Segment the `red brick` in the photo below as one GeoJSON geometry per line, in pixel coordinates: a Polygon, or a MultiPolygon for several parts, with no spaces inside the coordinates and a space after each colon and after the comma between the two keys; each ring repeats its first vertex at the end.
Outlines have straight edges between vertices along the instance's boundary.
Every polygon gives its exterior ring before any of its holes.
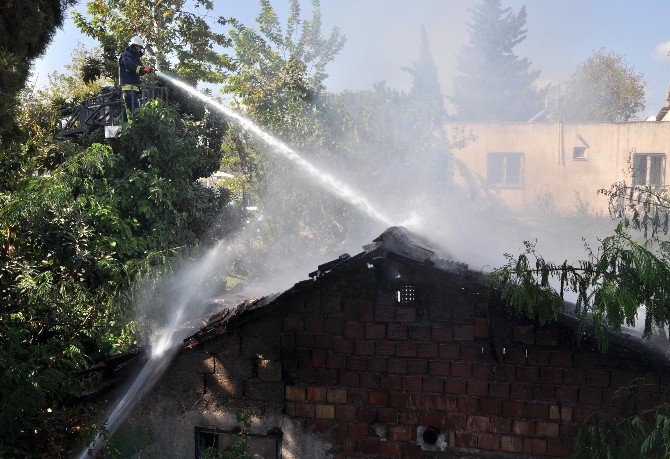
{"type": "Polygon", "coordinates": [[[355,356],[351,356],[347,358],[347,369],[355,371],[365,371],[367,365],[365,357],[355,356]]]}
{"type": "Polygon", "coordinates": [[[408,360],[393,359],[389,359],[387,363],[387,371],[390,373],[400,373],[402,374],[407,373],[408,364],[408,360]]]}
{"type": "Polygon", "coordinates": [[[457,400],[457,410],[466,413],[476,413],[478,409],[478,399],[474,397],[458,397],[457,400]]]}
{"type": "Polygon", "coordinates": [[[346,394],[346,390],[331,388],[327,388],[327,401],[330,403],[343,404],[347,402],[346,394]]]}
{"type": "MultiPolygon", "coordinates": [[[[376,305],[374,308],[374,320],[378,322],[392,322],[394,319],[395,309],[393,306],[385,305],[376,305]]],[[[367,321],[372,321],[371,319],[367,321]]]]}
{"type": "Polygon", "coordinates": [[[586,372],[583,370],[571,369],[569,370],[565,369],[563,376],[563,384],[570,385],[586,385],[586,372]]]}
{"type": "Polygon", "coordinates": [[[347,367],[346,361],[346,357],[341,355],[333,355],[331,354],[327,356],[327,367],[334,369],[346,369],[347,367]]]}
{"type": "Polygon", "coordinates": [[[347,339],[341,338],[334,341],[332,350],[336,353],[341,354],[349,355],[353,354],[354,350],[354,341],[347,339]]]}
{"type": "Polygon", "coordinates": [[[534,403],[530,402],[526,404],[526,417],[532,419],[536,419],[540,420],[544,419],[548,419],[549,408],[549,404],[539,403],[534,403]]]}
{"type": "MultiPolygon", "coordinates": [[[[465,421],[463,416],[459,413],[448,413],[444,415],[444,426],[445,430],[461,430],[465,429],[465,421]]],[[[456,406],[455,402],[453,406],[456,406]]]]}
{"type": "Polygon", "coordinates": [[[484,381],[471,381],[473,380],[467,382],[467,395],[473,395],[485,397],[488,395],[488,382],[484,381]]]}
{"type": "Polygon", "coordinates": [[[370,455],[376,455],[379,451],[379,447],[380,443],[378,439],[374,438],[365,438],[357,440],[357,446],[360,453],[370,455]]]}
{"type": "Polygon", "coordinates": [[[386,376],[382,378],[382,388],[385,390],[401,390],[402,386],[402,380],[401,376],[386,376]]]}
{"type": "Polygon", "coordinates": [[[451,362],[451,372],[452,376],[465,377],[471,377],[471,364],[467,362],[451,362]]]}
{"type": "Polygon", "coordinates": [[[613,389],[618,389],[622,387],[631,385],[635,379],[635,376],[629,373],[611,373],[611,384],[613,389]]]}
{"type": "Polygon", "coordinates": [[[377,341],[375,344],[375,351],[376,355],[388,356],[395,355],[396,351],[396,343],[389,341],[377,341]]]}
{"type": "Polygon", "coordinates": [[[529,384],[521,383],[519,384],[513,384],[511,387],[511,397],[514,399],[532,399],[534,396],[534,386],[529,384]]]}
{"type": "Polygon", "coordinates": [[[513,328],[513,341],[519,342],[527,344],[535,344],[535,330],[533,326],[526,326],[518,325],[513,328]]]}
{"type": "Polygon", "coordinates": [[[553,456],[566,457],[570,455],[570,448],[568,443],[559,440],[553,439],[547,440],[547,453],[549,456],[553,456]]]}
{"type": "Polygon", "coordinates": [[[344,335],[348,338],[362,338],[364,331],[363,324],[352,322],[347,322],[344,326],[344,335]]]}
{"type": "Polygon", "coordinates": [[[369,403],[372,405],[381,405],[386,406],[389,402],[389,393],[384,391],[371,391],[369,394],[369,403]]]}
{"type": "Polygon", "coordinates": [[[403,376],[402,386],[404,390],[422,391],[422,376],[403,376]]]}
{"type": "Polygon", "coordinates": [[[367,371],[377,373],[382,373],[386,372],[386,363],[387,363],[386,359],[380,358],[371,358],[373,357],[367,359],[367,371]]]}
{"type": "Polygon", "coordinates": [[[347,426],[347,433],[350,437],[357,438],[363,438],[367,437],[368,433],[368,425],[364,423],[348,423],[347,426]]]}
{"type": "Polygon", "coordinates": [[[381,384],[381,376],[376,374],[368,373],[363,373],[359,375],[359,384],[361,387],[372,388],[379,388],[381,384]]]}
{"type": "Polygon", "coordinates": [[[401,453],[402,451],[401,457],[408,459],[420,459],[421,455],[421,446],[414,444],[402,444],[401,447],[401,453]]]}
{"type": "Polygon", "coordinates": [[[569,403],[575,403],[577,400],[577,388],[569,387],[556,387],[556,400],[560,402],[569,403]]]}
{"type": "Polygon", "coordinates": [[[411,307],[405,307],[397,306],[395,313],[395,320],[398,322],[414,322],[416,319],[416,312],[415,308],[411,307]]]}
{"type": "Polygon", "coordinates": [[[338,371],[334,369],[318,369],[317,372],[317,380],[316,382],[320,385],[329,386],[338,385],[338,371]]]}
{"type": "MultiPolygon", "coordinates": [[[[435,398],[435,408],[439,410],[444,411],[453,412],[456,407],[456,400],[454,397],[446,396],[439,396],[435,398]]],[[[465,389],[465,386],[463,386],[463,394],[465,389]]]]}
{"type": "Polygon", "coordinates": [[[453,332],[453,336],[455,341],[474,341],[474,326],[455,326],[453,332]]]}
{"type": "Polygon", "coordinates": [[[522,349],[507,349],[504,358],[505,363],[516,365],[526,365],[526,359],[527,351],[522,349]]]}
{"type": "Polygon", "coordinates": [[[339,375],[339,384],[343,386],[359,386],[359,374],[352,372],[341,371],[339,375]]]}
{"type": "Polygon", "coordinates": [[[445,392],[455,394],[466,394],[467,390],[466,381],[462,380],[447,379],[445,382],[445,392]]]}
{"type": "Polygon", "coordinates": [[[582,403],[592,405],[600,405],[602,402],[602,391],[598,389],[592,389],[583,387],[579,389],[579,402],[582,403]]]}
{"type": "Polygon", "coordinates": [[[321,368],[326,366],[326,353],[325,351],[313,349],[312,351],[311,364],[313,368],[321,368]]]}
{"type": "Polygon", "coordinates": [[[365,341],[357,340],[355,343],[355,353],[358,355],[370,356],[374,355],[375,351],[375,341],[365,341]]]}
{"type": "Polygon", "coordinates": [[[441,379],[433,378],[429,378],[423,377],[423,390],[426,392],[439,393],[443,392],[444,388],[444,381],[441,379]]]}
{"type": "Polygon", "coordinates": [[[460,345],[454,344],[439,344],[439,354],[440,358],[452,360],[461,358],[461,349],[460,345]]]}
{"type": "Polygon", "coordinates": [[[396,354],[401,357],[417,357],[417,345],[413,343],[409,342],[401,342],[397,344],[396,354]]]}
{"type": "Polygon", "coordinates": [[[441,428],[443,424],[444,414],[440,412],[432,411],[425,412],[423,411],[421,417],[421,423],[424,425],[439,428],[441,428]]]}
{"type": "Polygon", "coordinates": [[[398,413],[399,423],[402,425],[409,425],[414,426],[420,424],[419,412],[415,410],[409,411],[401,411],[398,413]]]}
{"type": "Polygon", "coordinates": [[[461,351],[461,360],[481,360],[484,358],[483,347],[479,346],[473,347],[462,346],[461,351]]]}
{"type": "Polygon", "coordinates": [[[296,403],[295,408],[296,417],[305,418],[315,418],[315,405],[302,403],[296,403]]]}
{"type": "Polygon", "coordinates": [[[308,386],[306,389],[306,399],[310,401],[326,401],[326,388],[322,387],[318,387],[308,386]]]}
{"type": "Polygon", "coordinates": [[[390,405],[394,407],[403,408],[409,406],[410,399],[409,395],[403,392],[390,392],[390,405]]]}
{"type": "Polygon", "coordinates": [[[485,318],[481,318],[477,317],[479,318],[475,318],[474,331],[474,335],[476,339],[489,338],[489,329],[488,320],[485,318]]]}
{"type": "Polygon", "coordinates": [[[374,408],[363,406],[358,408],[357,415],[357,420],[360,421],[365,422],[369,424],[373,422],[377,419],[377,410],[374,408]]]}
{"type": "Polygon", "coordinates": [[[555,423],[538,422],[536,426],[536,435],[542,437],[554,438],[558,438],[560,430],[559,428],[559,424],[555,423]]]}
{"type": "Polygon", "coordinates": [[[426,326],[410,326],[408,330],[409,339],[413,341],[426,341],[430,340],[430,328],[426,326]]]}
{"type": "Polygon", "coordinates": [[[562,370],[555,368],[548,367],[544,367],[540,369],[540,374],[541,382],[545,384],[562,384],[562,379],[563,374],[562,370]]]}
{"type": "Polygon", "coordinates": [[[378,408],[378,416],[379,420],[388,424],[398,424],[398,412],[396,408],[378,408]]]}
{"type": "Polygon", "coordinates": [[[401,449],[400,444],[395,443],[383,442],[379,442],[379,452],[380,456],[385,457],[401,457],[401,449]]]}
{"type": "Polygon", "coordinates": [[[428,361],[423,359],[418,359],[414,360],[408,360],[408,372],[411,374],[424,374],[428,373],[428,361]]]}
{"type": "Polygon", "coordinates": [[[308,314],[305,318],[305,331],[308,333],[323,333],[324,329],[323,319],[323,315],[319,313],[315,314],[308,314]]]}
{"type": "Polygon", "coordinates": [[[330,317],[325,321],[324,326],[324,332],[328,334],[339,335],[343,334],[344,326],[344,319],[335,317],[330,317]]]}
{"type": "Polygon", "coordinates": [[[546,454],[546,440],[542,439],[524,439],[524,452],[528,454],[542,455],[546,454]]]}
{"type": "Polygon", "coordinates": [[[510,397],[510,383],[495,382],[491,382],[489,386],[489,392],[491,397],[510,397]]]}
{"type": "Polygon", "coordinates": [[[609,387],[610,383],[610,373],[603,371],[587,371],[587,385],[596,387],[600,387],[604,388],[609,387]]]}
{"type": "Polygon", "coordinates": [[[525,416],[525,405],[523,402],[515,400],[504,400],[503,403],[503,415],[511,417],[521,417],[525,416]]]}
{"type": "Polygon", "coordinates": [[[410,427],[405,425],[393,425],[388,427],[388,439],[391,441],[410,441],[412,436],[412,431],[410,427]]]}
{"type": "Polygon", "coordinates": [[[472,448],[477,448],[477,439],[476,435],[470,432],[458,432],[458,430],[455,434],[455,446],[459,447],[472,448]]]}
{"type": "Polygon", "coordinates": [[[417,356],[425,358],[436,358],[438,355],[438,345],[434,343],[419,343],[417,349],[417,356]]]}
{"type": "Polygon", "coordinates": [[[365,324],[365,335],[367,339],[378,339],[386,337],[386,329],[385,325],[381,324],[365,324]]]}
{"type": "Polygon", "coordinates": [[[500,450],[505,452],[520,453],[522,452],[522,448],[523,444],[521,438],[505,436],[502,436],[501,441],[500,450]]]}
{"type": "Polygon", "coordinates": [[[496,450],[496,451],[500,449],[500,436],[496,435],[488,434],[478,434],[478,447],[484,449],[492,450],[496,450]]]}
{"type": "Polygon", "coordinates": [[[542,366],[549,365],[549,353],[545,351],[533,350],[529,350],[528,353],[527,359],[526,361],[528,365],[537,365],[542,366]]]}
{"type": "Polygon", "coordinates": [[[446,327],[432,326],[431,329],[431,340],[435,342],[439,342],[452,341],[453,339],[453,329],[450,327],[446,327]]]}
{"type": "Polygon", "coordinates": [[[425,393],[412,394],[412,400],[414,404],[417,409],[434,409],[433,397],[432,395],[425,393]]]}
{"type": "Polygon", "coordinates": [[[429,361],[430,375],[450,376],[450,366],[449,362],[435,360],[429,361]]]}
{"type": "Polygon", "coordinates": [[[474,363],[472,369],[472,375],[474,378],[485,379],[490,379],[493,374],[493,365],[488,363],[474,363]]]}
{"type": "Polygon", "coordinates": [[[573,362],[576,367],[588,368],[592,368],[596,367],[596,354],[592,353],[575,353],[573,357],[573,362]]]}
{"type": "Polygon", "coordinates": [[[506,434],[510,434],[511,430],[511,420],[504,418],[489,418],[489,431],[493,433],[506,434]]]}
{"type": "Polygon", "coordinates": [[[496,415],[500,415],[502,411],[502,400],[486,398],[479,399],[479,411],[481,414],[496,415]]]}
{"type": "Polygon", "coordinates": [[[553,401],[556,399],[556,395],[555,386],[551,385],[539,385],[535,387],[535,400],[542,400],[553,401]]]}
{"type": "Polygon", "coordinates": [[[515,372],[517,381],[526,382],[530,382],[537,383],[540,379],[540,368],[535,366],[517,366],[515,372]]]}
{"type": "Polygon", "coordinates": [[[482,416],[468,416],[466,424],[468,430],[472,430],[482,432],[487,431],[489,421],[488,417],[482,416]]]}
{"type": "Polygon", "coordinates": [[[525,437],[534,436],[535,434],[535,422],[529,421],[513,419],[512,424],[512,434],[525,437]]]}
{"type": "Polygon", "coordinates": [[[389,339],[396,339],[403,340],[407,339],[408,329],[406,325],[392,324],[387,325],[387,335],[389,339]]]}
{"type": "Polygon", "coordinates": [[[550,354],[550,365],[553,367],[567,367],[572,366],[572,354],[567,352],[553,351],[550,354]]]}

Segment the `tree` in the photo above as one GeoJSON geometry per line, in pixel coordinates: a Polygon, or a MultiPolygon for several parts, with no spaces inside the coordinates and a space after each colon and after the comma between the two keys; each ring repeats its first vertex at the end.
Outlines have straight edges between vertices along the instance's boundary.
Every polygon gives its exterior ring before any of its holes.
{"type": "Polygon", "coordinates": [[[62,26],[64,11],[77,0],[34,0],[36,1],[4,2],[0,9],[0,142],[7,132],[11,130],[15,112],[17,94],[23,88],[29,73],[31,62],[45,50],[57,28],[62,26]]]}
{"type": "Polygon", "coordinates": [[[524,6],[515,15],[510,8],[502,8],[500,0],[482,0],[471,8],[473,21],[469,26],[470,39],[461,52],[458,60],[460,74],[454,78],[455,87],[454,94],[450,99],[457,109],[455,119],[463,121],[526,121],[541,110],[544,91],[539,91],[533,88],[540,71],[530,71],[531,64],[527,58],[518,58],[513,49],[526,39],[526,10],[524,6]]]}
{"type": "MultiPolygon", "coordinates": [[[[165,70],[171,70],[182,78],[193,83],[200,81],[216,83],[222,82],[229,67],[228,57],[220,50],[231,43],[225,34],[214,31],[207,21],[207,14],[213,10],[213,2],[209,0],[169,0],[157,2],[152,0],[89,0],[87,12],[89,17],[74,11],[75,22],[83,33],[98,40],[102,47],[102,55],[96,60],[89,60],[88,75],[95,76],[95,67],[102,68],[101,73],[113,78],[117,77],[117,57],[125,48],[130,38],[135,35],[140,35],[148,41],[149,56],[145,56],[145,60],[165,70]]],[[[217,21],[219,25],[226,25],[226,19],[219,17],[217,21]]]]}
{"type": "Polygon", "coordinates": [[[220,151],[203,147],[191,122],[182,120],[177,112],[156,102],[141,108],[109,145],[95,143],[88,147],[78,147],[48,175],[33,177],[28,184],[8,195],[0,197],[0,288],[3,300],[0,306],[0,371],[3,384],[0,390],[0,457],[64,456],[78,439],[78,426],[90,422],[87,406],[77,399],[93,381],[78,375],[79,371],[100,360],[123,351],[133,344],[136,335],[135,324],[130,319],[130,287],[138,277],[171,259],[173,255],[199,243],[205,233],[211,231],[220,236],[231,230],[236,220],[225,206],[228,201],[227,191],[202,187],[195,179],[211,174],[218,166],[220,151]]]}
{"type": "Polygon", "coordinates": [[[633,68],[622,55],[613,52],[609,52],[601,48],[597,50],[576,68],[567,84],[565,99],[564,119],[568,121],[581,122],[623,122],[631,119],[645,107],[645,82],[641,73],[635,73],[633,68]]]}

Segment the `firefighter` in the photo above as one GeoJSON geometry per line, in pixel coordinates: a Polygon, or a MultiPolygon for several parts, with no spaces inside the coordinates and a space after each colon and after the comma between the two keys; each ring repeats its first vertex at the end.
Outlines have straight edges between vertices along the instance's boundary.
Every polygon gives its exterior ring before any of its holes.
{"type": "Polygon", "coordinates": [[[145,42],[140,36],[134,36],[131,39],[127,48],[119,57],[119,83],[120,83],[127,110],[131,113],[139,106],[140,98],[141,94],[140,89],[140,76],[151,73],[156,71],[152,67],[143,65],[140,59],[144,52],[145,42]]]}

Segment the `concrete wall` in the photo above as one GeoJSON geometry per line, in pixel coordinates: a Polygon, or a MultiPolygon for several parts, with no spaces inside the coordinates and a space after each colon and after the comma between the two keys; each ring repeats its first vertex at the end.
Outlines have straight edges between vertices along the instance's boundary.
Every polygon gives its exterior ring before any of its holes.
{"type": "Polygon", "coordinates": [[[488,191],[498,196],[514,210],[522,212],[532,209],[538,198],[545,199],[551,195],[557,208],[563,212],[575,212],[575,193],[594,210],[607,211],[607,199],[597,193],[598,189],[610,187],[614,182],[626,179],[630,184],[630,174],[628,160],[631,152],[644,153],[670,153],[670,123],[656,122],[634,122],[627,123],[562,124],[558,123],[451,123],[444,126],[449,139],[466,139],[471,136],[476,139],[467,141],[467,146],[452,150],[455,156],[488,191]],[[524,185],[520,188],[503,188],[487,187],[487,154],[493,152],[524,152],[524,185]],[[586,160],[573,160],[573,147],[588,146],[588,156],[586,160]]]}

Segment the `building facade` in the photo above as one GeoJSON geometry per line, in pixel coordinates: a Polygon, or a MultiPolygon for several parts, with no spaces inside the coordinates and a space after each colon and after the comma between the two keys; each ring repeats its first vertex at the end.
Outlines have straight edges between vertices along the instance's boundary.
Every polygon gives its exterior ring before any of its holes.
{"type": "Polygon", "coordinates": [[[607,199],[597,190],[608,189],[616,182],[625,181],[629,184],[659,186],[666,185],[666,156],[670,151],[670,123],[662,122],[595,123],[584,124],[561,123],[449,123],[444,126],[449,139],[458,139],[452,151],[461,166],[460,180],[467,187],[483,187],[489,192],[501,198],[513,211],[520,212],[531,210],[537,205],[552,205],[561,213],[575,212],[580,206],[592,212],[607,213],[607,199]]]}

